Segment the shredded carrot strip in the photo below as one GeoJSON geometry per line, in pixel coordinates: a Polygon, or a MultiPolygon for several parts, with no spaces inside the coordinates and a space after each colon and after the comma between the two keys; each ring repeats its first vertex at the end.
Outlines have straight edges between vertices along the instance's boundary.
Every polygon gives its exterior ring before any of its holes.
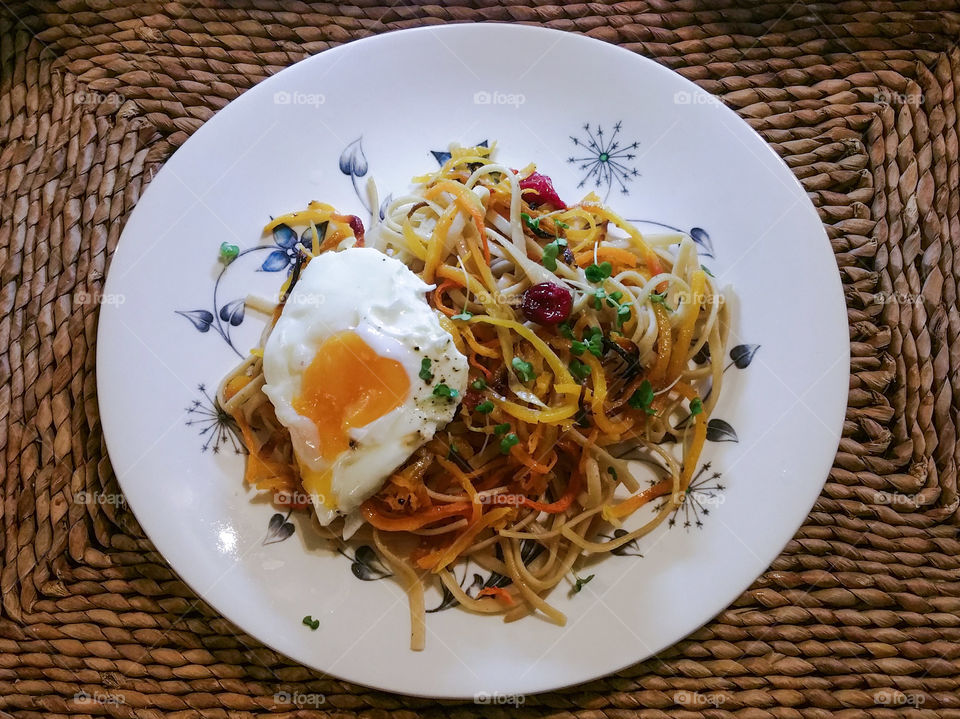
{"type": "Polygon", "coordinates": [[[436,574],[459,556],[473,541],[482,531],[493,526],[516,510],[510,507],[502,507],[488,512],[478,521],[470,525],[446,550],[437,560],[431,569],[436,574]]]}
{"type": "Polygon", "coordinates": [[[476,490],[467,475],[454,463],[437,455],[436,460],[442,467],[456,478],[470,498],[473,510],[471,519],[471,523],[479,521],[483,508],[476,490]]]}
{"type": "Polygon", "coordinates": [[[434,290],[433,295],[435,307],[449,317],[453,316],[457,313],[456,309],[447,306],[443,303],[442,296],[445,291],[457,285],[454,281],[447,280],[442,283],[434,290]]]}
{"type": "Polygon", "coordinates": [[[575,471],[571,473],[567,487],[563,495],[557,501],[550,503],[543,503],[524,497],[519,498],[518,503],[525,506],[540,512],[551,514],[557,514],[566,511],[571,505],[577,494],[579,494],[582,484],[582,479],[579,471],[575,471]]]}
{"type": "Polygon", "coordinates": [[[509,606],[513,606],[516,603],[512,596],[506,589],[499,587],[487,587],[477,592],[477,597],[492,597],[500,601],[509,606]]]}
{"type": "Polygon", "coordinates": [[[392,517],[381,513],[372,500],[368,500],[361,505],[361,511],[366,521],[373,526],[384,531],[411,531],[422,528],[430,524],[455,516],[467,516],[473,513],[471,503],[463,502],[457,502],[444,505],[437,505],[405,517],[392,517]]]}
{"type": "Polygon", "coordinates": [[[475,353],[471,353],[468,357],[468,361],[470,365],[482,371],[488,380],[493,380],[493,373],[483,365],[479,361],[475,353]]]}
{"type": "Polygon", "coordinates": [[[672,480],[665,479],[656,484],[644,491],[632,496],[620,503],[609,507],[605,509],[604,513],[610,516],[618,519],[628,516],[638,509],[652,500],[670,493],[672,486],[672,480]]]}

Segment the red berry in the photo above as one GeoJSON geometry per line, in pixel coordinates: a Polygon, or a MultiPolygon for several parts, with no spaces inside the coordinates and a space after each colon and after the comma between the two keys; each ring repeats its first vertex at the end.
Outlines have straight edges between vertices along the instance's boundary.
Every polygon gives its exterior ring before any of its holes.
{"type": "Polygon", "coordinates": [[[534,172],[519,182],[523,199],[527,201],[532,209],[544,204],[550,205],[559,210],[566,209],[566,205],[559,197],[553,185],[550,177],[534,172]],[[524,190],[532,190],[532,192],[524,192],[524,190]]]}
{"type": "Polygon", "coordinates": [[[525,317],[530,320],[538,323],[547,325],[556,324],[563,321],[569,317],[573,303],[572,293],[564,287],[555,283],[545,282],[531,286],[525,291],[522,298],[521,309],[525,317]]]}

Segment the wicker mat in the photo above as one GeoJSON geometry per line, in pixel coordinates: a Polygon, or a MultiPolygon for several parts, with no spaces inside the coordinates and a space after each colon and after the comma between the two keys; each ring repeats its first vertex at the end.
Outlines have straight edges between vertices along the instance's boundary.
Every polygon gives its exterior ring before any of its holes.
{"type": "Polygon", "coordinates": [[[958,104],[960,3],[946,2],[736,3],[732,0],[690,0],[523,6],[510,0],[418,6],[374,0],[356,5],[267,0],[108,3],[104,0],[2,1],[0,12],[0,263],[0,441],[3,496],[0,637],[0,708],[17,716],[88,714],[122,716],[232,716],[274,709],[276,691],[323,695],[325,703],[296,711],[386,717],[555,714],[585,717],[731,715],[758,717],[960,716],[960,559],[957,476],[960,381],[958,104]],[[723,614],[664,654],[611,677],[565,691],[527,698],[522,707],[450,706],[353,687],[293,663],[249,638],[194,598],[144,536],[131,513],[117,507],[72,501],[78,491],[117,492],[100,429],[94,372],[96,309],[74,301],[77,286],[99,287],[126,217],[160,164],[215,111],[269,74],[334,45],[382,31],[431,23],[486,20],[524,22],[589,34],[653,58],[722,97],[774,147],[801,180],[827,229],[846,291],[852,352],[849,406],[840,449],[824,491],[804,526],[771,568],[723,614]]]}

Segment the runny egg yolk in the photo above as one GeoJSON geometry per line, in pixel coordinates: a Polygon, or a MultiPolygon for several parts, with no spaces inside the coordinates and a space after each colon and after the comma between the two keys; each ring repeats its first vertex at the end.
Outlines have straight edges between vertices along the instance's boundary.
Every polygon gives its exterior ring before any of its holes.
{"type": "MultiPolygon", "coordinates": [[[[321,458],[330,464],[350,446],[349,429],[365,426],[402,405],[410,390],[410,378],[401,362],[380,355],[355,332],[345,331],[331,336],[321,343],[313,360],[303,373],[300,394],[293,399],[293,407],[302,416],[312,421],[318,430],[321,458]]],[[[337,502],[332,490],[332,467],[316,473],[301,466],[305,489],[312,494],[320,496],[327,507],[336,508],[337,502]]]]}

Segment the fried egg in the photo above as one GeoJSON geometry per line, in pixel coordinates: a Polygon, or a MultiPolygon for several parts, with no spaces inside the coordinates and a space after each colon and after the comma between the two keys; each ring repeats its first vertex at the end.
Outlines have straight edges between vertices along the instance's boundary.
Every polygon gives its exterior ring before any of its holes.
{"type": "Polygon", "coordinates": [[[279,422],[289,429],[304,488],[310,496],[319,521],[325,526],[339,515],[348,515],[379,490],[390,473],[452,419],[467,386],[468,363],[425,299],[430,287],[401,262],[372,248],[352,248],[318,255],[303,270],[265,344],[263,356],[264,390],[274,407],[279,422]]]}

